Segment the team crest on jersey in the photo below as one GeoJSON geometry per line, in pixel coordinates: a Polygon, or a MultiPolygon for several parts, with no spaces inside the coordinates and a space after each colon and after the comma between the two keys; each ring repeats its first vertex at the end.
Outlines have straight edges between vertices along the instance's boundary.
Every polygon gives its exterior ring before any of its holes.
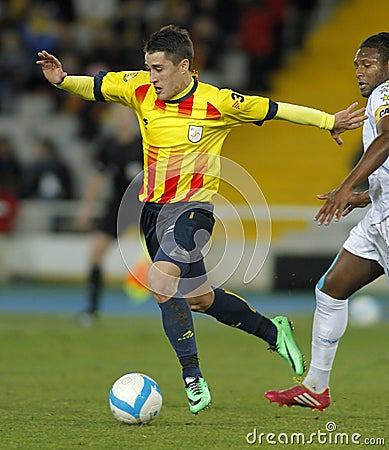
{"type": "Polygon", "coordinates": [[[188,134],[188,138],[190,142],[195,143],[199,142],[201,140],[203,132],[203,128],[202,126],[198,126],[190,125],[189,127],[188,134]]]}
{"type": "Polygon", "coordinates": [[[131,72],[126,72],[123,77],[123,81],[127,82],[128,81],[132,79],[137,75],[138,75],[139,72],[137,71],[133,71],[131,72]]]}

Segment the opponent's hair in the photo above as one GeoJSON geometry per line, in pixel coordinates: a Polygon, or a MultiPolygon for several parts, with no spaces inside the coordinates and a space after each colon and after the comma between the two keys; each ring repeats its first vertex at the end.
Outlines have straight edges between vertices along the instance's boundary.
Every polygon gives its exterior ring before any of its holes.
{"type": "Polygon", "coordinates": [[[360,46],[361,49],[366,47],[371,48],[376,48],[379,53],[381,57],[385,62],[389,61],[389,32],[381,32],[371,36],[365,39],[360,46]]]}
{"type": "Polygon", "coordinates": [[[166,57],[172,61],[176,66],[183,59],[189,59],[189,69],[191,69],[194,56],[194,51],[193,44],[186,29],[180,27],[175,25],[168,25],[163,27],[158,31],[152,34],[144,46],[144,52],[147,53],[164,52],[166,57]]]}

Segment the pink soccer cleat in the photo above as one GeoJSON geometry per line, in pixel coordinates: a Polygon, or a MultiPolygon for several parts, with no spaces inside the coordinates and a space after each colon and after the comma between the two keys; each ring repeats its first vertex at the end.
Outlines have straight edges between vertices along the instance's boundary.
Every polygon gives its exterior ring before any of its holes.
{"type": "Polygon", "coordinates": [[[285,405],[289,407],[293,406],[310,407],[312,410],[317,409],[323,412],[330,404],[330,392],[328,387],[323,392],[319,393],[312,392],[303,385],[299,385],[285,390],[273,390],[265,392],[265,397],[267,398],[272,402],[276,402],[281,406],[285,405]]]}

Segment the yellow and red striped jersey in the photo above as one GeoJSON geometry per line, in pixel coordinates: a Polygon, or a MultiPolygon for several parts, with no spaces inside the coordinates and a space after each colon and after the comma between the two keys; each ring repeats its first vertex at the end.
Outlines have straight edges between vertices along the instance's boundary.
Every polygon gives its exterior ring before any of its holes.
{"type": "Polygon", "coordinates": [[[267,98],[243,95],[228,89],[223,89],[198,81],[197,76],[193,76],[192,83],[178,98],[167,101],[159,100],[152,85],[147,70],[134,72],[100,72],[94,79],[94,95],[96,100],[120,103],[133,109],[137,115],[143,140],[144,162],[144,180],[139,199],[144,202],[168,203],[192,201],[209,202],[218,190],[220,174],[220,162],[219,158],[223,144],[231,129],[245,123],[260,122],[273,118],[277,111],[277,104],[267,98]]]}

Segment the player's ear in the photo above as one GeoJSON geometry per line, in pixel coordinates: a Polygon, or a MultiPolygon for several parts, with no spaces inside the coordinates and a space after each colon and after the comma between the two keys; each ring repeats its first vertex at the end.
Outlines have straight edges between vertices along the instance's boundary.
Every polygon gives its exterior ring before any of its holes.
{"type": "Polygon", "coordinates": [[[189,60],[185,58],[180,63],[180,69],[182,73],[183,74],[188,71],[189,71],[189,65],[190,67],[189,60]]]}

